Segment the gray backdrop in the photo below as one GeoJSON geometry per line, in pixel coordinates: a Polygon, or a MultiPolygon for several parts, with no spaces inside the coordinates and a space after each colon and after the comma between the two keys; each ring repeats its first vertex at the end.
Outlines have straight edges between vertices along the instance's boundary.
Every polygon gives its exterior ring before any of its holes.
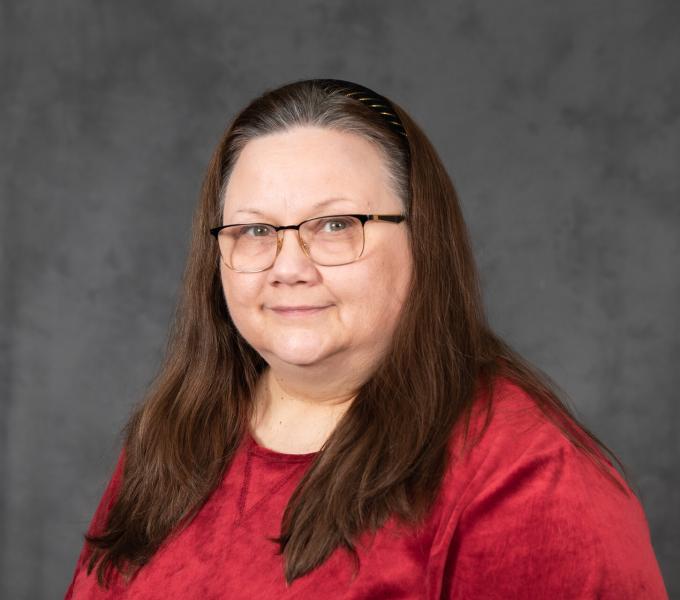
{"type": "Polygon", "coordinates": [[[18,599],[61,598],[70,580],[84,531],[103,490],[120,447],[118,433],[158,367],[183,268],[191,216],[208,158],[231,115],[254,95],[289,80],[320,76],[353,79],[388,95],[410,111],[438,148],[457,186],[475,244],[488,310],[498,332],[568,391],[580,416],[629,465],[647,512],[654,544],[670,593],[680,594],[678,401],[680,344],[680,197],[680,2],[640,0],[369,2],[196,2],[85,2],[45,0],[1,3],[1,262],[0,415],[2,450],[2,598],[18,599]]]}

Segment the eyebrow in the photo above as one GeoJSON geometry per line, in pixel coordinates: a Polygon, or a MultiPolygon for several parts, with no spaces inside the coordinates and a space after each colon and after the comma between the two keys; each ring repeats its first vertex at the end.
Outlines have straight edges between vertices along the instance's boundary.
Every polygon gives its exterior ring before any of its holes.
{"type": "MultiPolygon", "coordinates": [[[[347,202],[353,201],[349,198],[341,197],[332,197],[315,203],[311,208],[311,210],[314,211],[325,207],[331,204],[344,201],[347,202]]],[[[247,207],[238,210],[233,214],[244,213],[249,213],[258,215],[262,216],[266,216],[264,213],[254,208],[247,207]]]]}

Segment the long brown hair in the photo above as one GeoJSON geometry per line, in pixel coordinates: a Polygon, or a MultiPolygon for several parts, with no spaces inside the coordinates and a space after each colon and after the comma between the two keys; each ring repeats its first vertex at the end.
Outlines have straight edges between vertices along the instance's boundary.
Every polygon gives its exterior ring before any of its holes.
{"type": "Polygon", "coordinates": [[[294,492],[283,515],[280,536],[274,539],[283,555],[288,584],[318,566],[339,546],[357,555],[353,542],[362,531],[378,529],[392,513],[407,523],[418,523],[430,509],[450,460],[446,449],[454,426],[467,418],[481,382],[490,398],[494,380],[503,375],[520,385],[576,446],[604,467],[605,455],[616,458],[570,414],[556,385],[490,330],[484,312],[472,250],[454,186],[431,142],[404,110],[391,102],[407,133],[407,142],[374,110],[330,87],[308,79],[265,92],[239,113],[224,134],[209,163],[193,223],[193,235],[179,303],[163,364],[154,382],[124,428],[124,476],[101,535],[85,535],[90,548],[88,574],[96,565],[99,584],[106,585],[115,568],[128,578],[148,561],[168,535],[188,523],[219,483],[251,420],[254,387],[266,363],[238,332],[229,316],[221,286],[218,249],[207,230],[221,223],[222,199],[232,169],[243,147],[254,138],[300,126],[327,127],[364,136],[381,151],[406,214],[413,259],[412,285],[391,342],[392,346],[357,395],[294,492]]]}

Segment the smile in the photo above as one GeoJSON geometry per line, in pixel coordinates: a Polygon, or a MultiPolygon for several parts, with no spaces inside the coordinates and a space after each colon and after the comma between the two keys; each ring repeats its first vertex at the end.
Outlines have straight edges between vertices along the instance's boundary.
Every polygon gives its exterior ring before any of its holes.
{"type": "Polygon", "coordinates": [[[281,306],[273,307],[269,310],[280,316],[289,317],[303,317],[319,313],[330,307],[330,305],[326,306],[281,306]]]}

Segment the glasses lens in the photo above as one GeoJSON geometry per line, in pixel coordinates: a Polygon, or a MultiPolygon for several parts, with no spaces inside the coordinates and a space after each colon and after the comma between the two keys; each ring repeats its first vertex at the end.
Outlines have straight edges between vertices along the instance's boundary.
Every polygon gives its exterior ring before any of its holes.
{"type": "Polygon", "coordinates": [[[300,227],[300,236],[307,247],[311,258],[316,264],[328,266],[346,264],[354,261],[362,254],[364,242],[363,229],[361,221],[354,217],[348,216],[333,216],[317,218],[306,222],[300,227]]]}
{"type": "Polygon", "coordinates": [[[277,246],[277,234],[273,228],[265,224],[255,224],[239,225],[224,228],[219,233],[219,243],[221,256],[225,263],[234,270],[244,272],[256,272],[268,268],[275,259],[277,246]]]}

